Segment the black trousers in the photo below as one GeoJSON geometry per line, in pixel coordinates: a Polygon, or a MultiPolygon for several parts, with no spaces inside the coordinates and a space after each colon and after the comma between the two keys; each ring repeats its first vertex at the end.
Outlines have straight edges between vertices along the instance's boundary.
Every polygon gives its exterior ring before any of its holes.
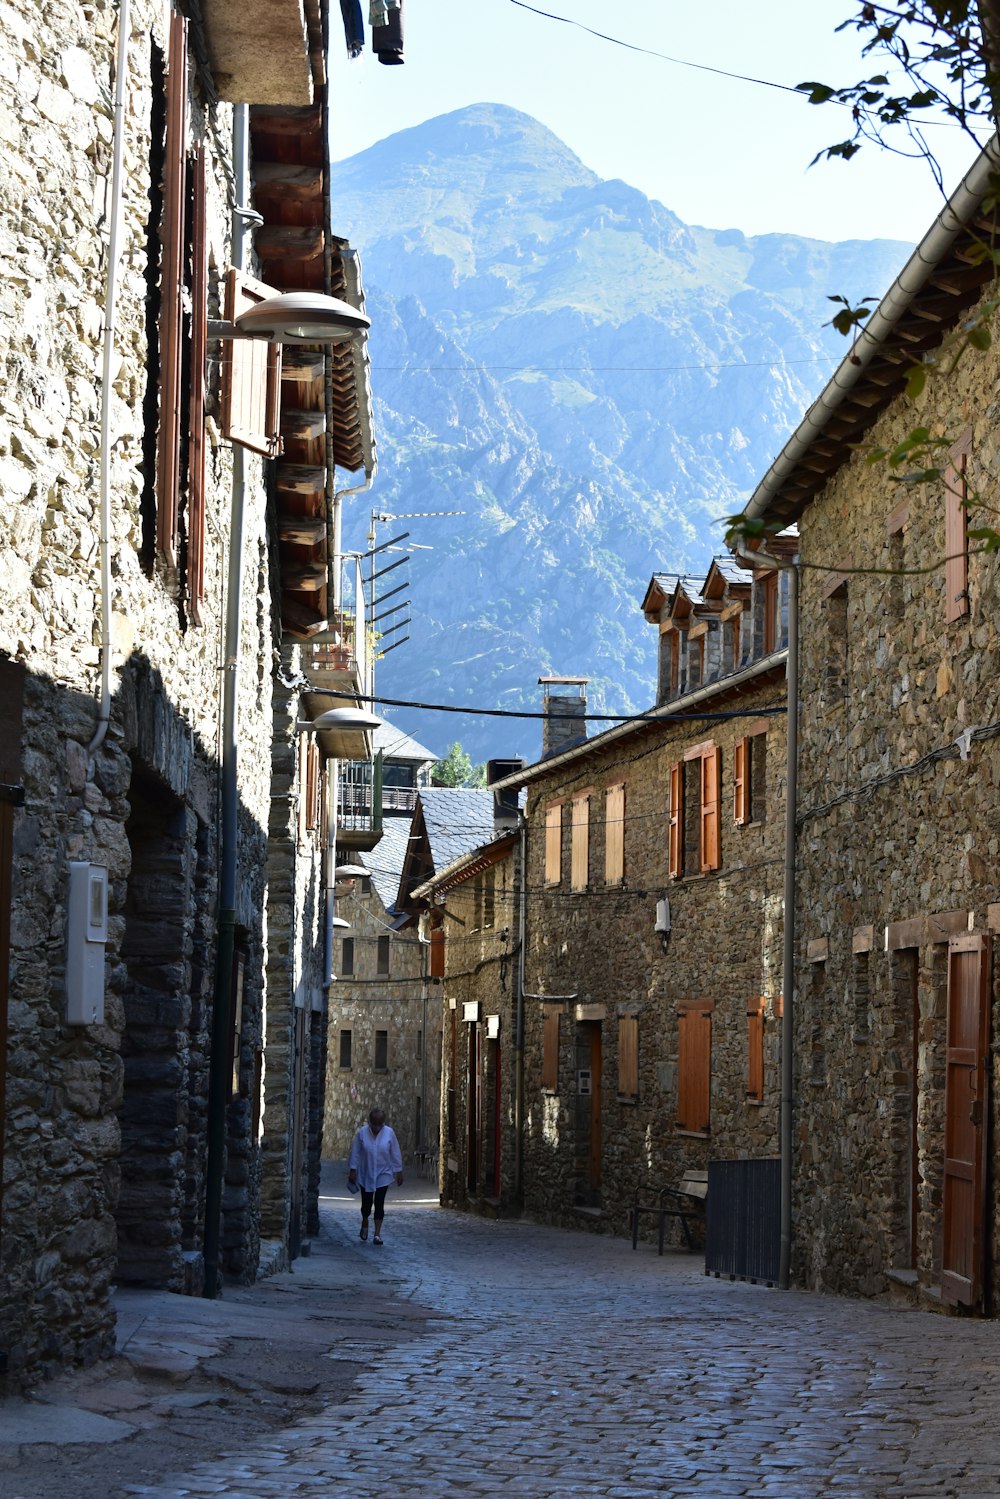
{"type": "Polygon", "coordinates": [[[377,1188],[373,1192],[362,1188],[361,1195],[361,1215],[363,1219],[367,1219],[371,1212],[374,1201],[374,1217],[380,1221],[384,1218],[384,1204],[388,1185],[377,1188]]]}

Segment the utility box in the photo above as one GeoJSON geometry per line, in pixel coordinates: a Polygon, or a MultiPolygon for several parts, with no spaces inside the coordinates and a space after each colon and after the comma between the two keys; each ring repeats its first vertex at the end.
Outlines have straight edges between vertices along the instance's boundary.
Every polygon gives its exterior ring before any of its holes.
{"type": "Polygon", "coordinates": [[[105,950],[107,939],[107,868],[88,862],[70,861],[66,974],[67,1004],[66,1023],[74,1025],[98,1025],[104,1023],[105,1005],[105,950]]]}

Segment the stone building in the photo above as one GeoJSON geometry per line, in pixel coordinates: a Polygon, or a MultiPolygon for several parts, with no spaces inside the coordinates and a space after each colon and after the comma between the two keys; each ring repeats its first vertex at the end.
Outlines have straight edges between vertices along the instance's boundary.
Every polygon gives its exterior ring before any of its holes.
{"type": "MultiPolygon", "coordinates": [[[[325,5],[247,5],[234,35],[223,6],[179,8],[135,0],[116,7],[8,5],[0,22],[0,200],[8,264],[1,310],[5,366],[0,427],[0,489],[7,524],[0,545],[0,1062],[4,1191],[0,1213],[0,1375],[14,1388],[67,1361],[89,1361],[114,1349],[113,1285],[144,1284],[193,1293],[258,1273],[264,1237],[272,1263],[294,1252],[314,1210],[320,1139],[328,825],[323,796],[326,757],[364,755],[365,737],[297,732],[327,702],[311,691],[319,639],[343,649],[351,630],[332,587],[326,511],[335,471],[374,467],[364,351],[335,344],[293,351],[282,369],[274,345],[233,343],[221,360],[208,312],[235,312],[280,290],[321,289],[362,305],[350,248],[332,236],[322,168],[326,139],[325,5]],[[255,252],[245,232],[251,208],[261,217],[255,252]]],[[[350,649],[339,680],[360,688],[366,664],[350,649]]]]}
{"type": "Polygon", "coordinates": [[[498,782],[496,788],[526,790],[521,982],[524,1040],[521,1138],[524,1209],[534,1217],[616,1233],[627,1233],[629,1200],[636,1186],[676,1186],[685,1171],[705,1169],[709,1159],[774,1156],[777,1148],[783,817],[785,760],[783,596],[774,567],[719,559],[698,596],[659,574],[653,578],[642,607],[661,638],[658,704],[648,716],[563,747],[546,734],[541,760],[498,782]]]}
{"type": "Polygon", "coordinates": [[[970,350],[957,364],[939,354],[976,326],[981,297],[992,298],[992,184],[998,157],[995,145],[974,167],[886,295],[845,361],[753,494],[747,514],[774,527],[796,521],[800,527],[801,747],[797,803],[795,1045],[794,1267],[807,1286],[865,1295],[903,1285],[915,1298],[996,1312],[1000,1233],[996,1039],[1000,1032],[1000,996],[990,947],[1000,921],[998,881],[1000,753],[998,713],[998,557],[975,542],[975,530],[995,523],[1000,355],[970,350]],[[929,459],[913,452],[900,467],[866,460],[870,449],[894,449],[919,425],[937,444],[929,459]],[[916,400],[906,396],[907,371],[925,359],[931,374],[916,400]],[[896,474],[925,467],[941,470],[931,482],[901,486],[896,474]]]}
{"type": "Polygon", "coordinates": [[[427,903],[425,925],[430,946],[430,967],[441,1017],[442,1143],[439,1177],[442,1204],[501,1215],[519,1210],[520,1198],[518,1135],[519,1010],[517,999],[518,836],[515,800],[513,814],[491,840],[452,861],[413,891],[413,898],[427,903]]]}
{"type": "Polygon", "coordinates": [[[436,1154],[439,1104],[440,1021],[436,1004],[431,1004],[426,953],[415,928],[398,929],[396,903],[418,795],[427,787],[438,756],[393,724],[383,720],[373,734],[374,760],[344,767],[339,786],[338,847],[346,868],[367,872],[343,879],[337,887],[339,926],[334,955],[334,982],[330,992],[331,1034],[325,1089],[323,1153],[328,1159],[345,1159],[354,1133],[373,1107],[382,1107],[396,1132],[405,1158],[421,1164],[436,1154]]]}

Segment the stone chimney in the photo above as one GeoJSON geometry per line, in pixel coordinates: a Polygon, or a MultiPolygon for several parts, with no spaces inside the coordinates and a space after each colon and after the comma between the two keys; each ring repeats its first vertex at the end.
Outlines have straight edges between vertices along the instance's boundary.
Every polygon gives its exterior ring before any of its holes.
{"type": "Polygon", "coordinates": [[[590,678],[550,676],[537,679],[543,687],[543,709],[546,715],[543,724],[542,758],[546,758],[585,741],[587,736],[585,716],[587,707],[586,688],[590,678]]]}

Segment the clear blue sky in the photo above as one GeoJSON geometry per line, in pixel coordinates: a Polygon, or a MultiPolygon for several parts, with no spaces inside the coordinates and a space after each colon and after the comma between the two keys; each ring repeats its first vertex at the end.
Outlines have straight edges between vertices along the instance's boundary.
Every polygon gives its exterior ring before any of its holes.
{"type": "MultiPolygon", "coordinates": [[[[849,116],[836,107],[815,108],[794,95],[641,55],[501,0],[404,0],[406,65],[382,67],[370,52],[353,64],[336,48],[332,80],[335,155],[346,157],[403,128],[474,102],[498,102],[522,110],[549,126],[600,176],[622,178],[693,223],[754,233],[780,230],[827,239],[886,237],[913,242],[923,236],[941,202],[926,164],[906,162],[868,147],[850,163],[807,164],[821,147],[849,134],[849,116]]],[[[536,0],[539,8],[672,57],[791,85],[813,78],[834,84],[854,80],[874,67],[861,61],[856,33],[834,34],[837,23],[856,10],[849,0],[616,0],[536,0]]],[[[945,166],[946,184],[954,187],[975,152],[960,131],[946,126],[929,132],[945,166]]]]}

